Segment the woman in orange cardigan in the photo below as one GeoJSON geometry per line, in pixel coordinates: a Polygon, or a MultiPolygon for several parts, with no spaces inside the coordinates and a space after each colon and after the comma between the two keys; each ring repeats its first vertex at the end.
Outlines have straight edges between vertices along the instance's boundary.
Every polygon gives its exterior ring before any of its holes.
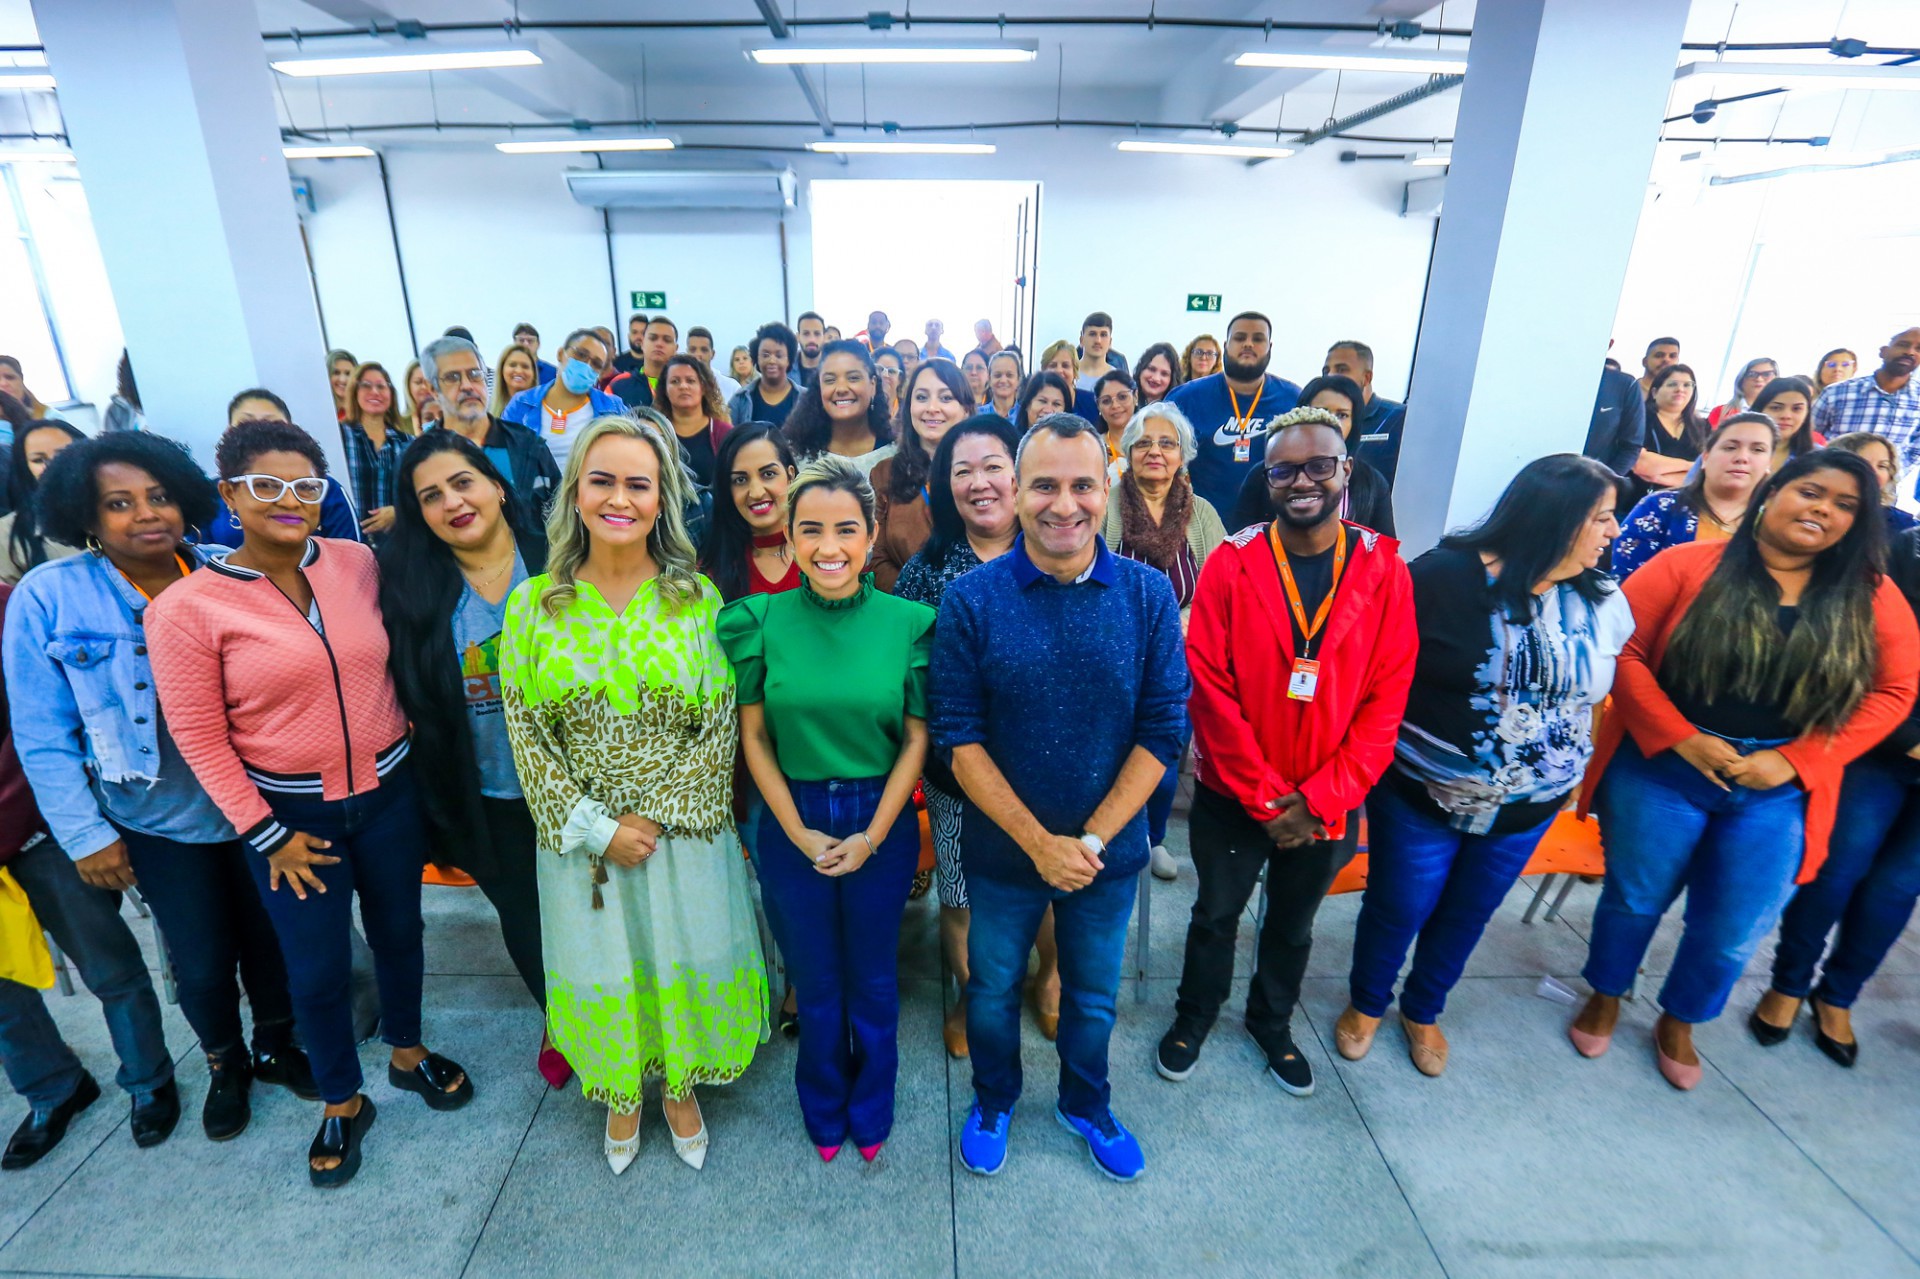
{"type": "Polygon", "coordinates": [[[1623,587],[1636,619],[1636,632],[1618,661],[1614,702],[1588,775],[1604,841],[1607,873],[1583,974],[1595,992],[1568,1032],[1578,1052],[1592,1058],[1607,1050],[1625,995],[1663,913],[1686,890],[1685,931],[1662,991],[1654,1035],[1658,1067],[1675,1088],[1691,1089],[1702,1077],[1691,1028],[1717,1016],[1759,942],[1773,929],[1796,882],[1811,878],[1824,859],[1844,765],[1882,741],[1913,705],[1920,685],[1920,629],[1896,586],[1884,577],[1885,531],[1877,506],[1878,480],[1861,458],[1825,448],[1797,457],[1762,485],[1746,518],[1729,542],[1676,545],[1653,558],[1623,587]]]}

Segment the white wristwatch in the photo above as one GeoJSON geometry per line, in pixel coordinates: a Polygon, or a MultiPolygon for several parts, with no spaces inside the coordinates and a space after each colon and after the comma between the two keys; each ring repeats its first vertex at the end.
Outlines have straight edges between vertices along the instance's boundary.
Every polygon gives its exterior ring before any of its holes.
{"type": "Polygon", "coordinates": [[[1097,835],[1091,832],[1083,832],[1079,838],[1082,843],[1097,857],[1103,855],[1106,850],[1106,842],[1097,835]]]}

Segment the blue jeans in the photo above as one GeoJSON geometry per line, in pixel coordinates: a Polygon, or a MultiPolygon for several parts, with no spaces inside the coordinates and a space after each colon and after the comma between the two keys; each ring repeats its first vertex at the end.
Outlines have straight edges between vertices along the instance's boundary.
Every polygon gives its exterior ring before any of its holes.
{"type": "MultiPolygon", "coordinates": [[[[173,1079],[173,1062],[165,1044],[160,1008],[140,947],[120,913],[121,893],[91,886],[81,879],[66,851],[49,837],[13,858],[8,867],[25,892],[40,923],[77,967],[84,983],[99,1000],[120,1064],[115,1081],[136,1099],[148,1096],[173,1079]]],[[[85,1069],[60,1035],[39,990],[0,979],[0,1062],[13,1089],[42,1115],[68,1100],[80,1084],[85,1069]]]]}
{"type": "MultiPolygon", "coordinates": [[[[795,993],[800,1029],[795,1077],[804,1126],[815,1145],[835,1148],[851,1136],[857,1146],[884,1142],[893,1126],[898,1054],[898,953],[901,919],[919,857],[918,823],[910,805],[903,810],[865,864],[845,876],[823,875],[787,836],[772,812],[763,807],[757,844],[763,900],[795,993]]],[[[786,781],[801,822],[807,827],[840,839],[868,828],[885,789],[886,777],[852,780],[786,781]]]]}
{"type": "Polygon", "coordinates": [[[1068,1115],[1089,1119],[1100,1117],[1109,1107],[1108,1054],[1136,880],[1131,876],[1109,876],[1074,892],[1014,885],[980,875],[968,876],[971,917],[968,942],[970,976],[967,988],[967,1029],[976,1095],[984,1111],[1010,1111],[1022,1092],[1020,1006],[1030,953],[1047,906],[1053,906],[1062,992],[1056,1045],[1060,1059],[1059,1108],[1068,1115]]]}
{"type": "Polygon", "coordinates": [[[1798,888],[1783,914],[1771,985],[1776,991],[1799,999],[1811,995],[1830,1007],[1850,1008],[1904,929],[1920,896],[1920,788],[1911,779],[1911,767],[1868,755],[1846,768],[1827,857],[1815,880],[1798,888]],[[1813,975],[1836,922],[1841,927],[1816,989],[1813,975]]]}
{"type": "Polygon", "coordinates": [[[329,890],[322,895],[309,888],[302,902],[283,879],[278,890],[269,890],[269,859],[253,856],[250,867],[285,956],[296,1022],[324,1101],[332,1105],[350,1101],[362,1085],[351,1003],[350,931],[354,896],[359,895],[362,921],[374,955],[382,1009],[382,1039],[393,1048],[419,1046],[424,959],[421,890],[427,835],[410,768],[404,765],[390,774],[377,789],[340,800],[266,793],[274,815],[286,828],[332,841],[324,853],[340,860],[337,864],[312,868],[329,890]]]}
{"type": "MultiPolygon", "coordinates": [[[[1622,741],[1595,793],[1594,811],[1599,818],[1606,862],[1605,881],[1593,922],[1585,978],[1596,993],[1619,997],[1629,990],[1660,919],[1684,889],[1687,896],[1683,936],[1659,998],[1666,1014],[1694,1025],[1717,1017],[1754,951],[1779,919],[1803,856],[1806,794],[1792,783],[1760,792],[1737,786],[1722,790],[1671,750],[1647,760],[1630,737],[1622,741]]],[[[1732,743],[1743,755],[1776,743],[1736,741],[1732,743]]]]}
{"type": "Polygon", "coordinates": [[[1415,958],[1400,995],[1401,1015],[1418,1025],[1436,1022],[1489,920],[1515,883],[1552,820],[1517,833],[1476,835],[1457,831],[1402,799],[1389,784],[1375,787],[1366,801],[1369,838],[1368,879],[1356,928],[1349,997],[1355,1010],[1372,1017],[1382,1017],[1393,1000],[1393,986],[1410,946],[1415,958]]]}

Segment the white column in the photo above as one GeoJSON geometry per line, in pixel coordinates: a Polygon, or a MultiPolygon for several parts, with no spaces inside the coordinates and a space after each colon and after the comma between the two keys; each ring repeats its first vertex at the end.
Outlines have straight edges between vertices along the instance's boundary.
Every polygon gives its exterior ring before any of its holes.
{"type": "Polygon", "coordinates": [[[37,5],[35,15],[86,194],[149,426],[188,445],[209,470],[230,395],[249,386],[267,386],[288,401],[294,418],[318,437],[336,472],[345,472],[324,367],[324,350],[293,207],[256,5],[248,0],[55,0],[37,5]]]}
{"type": "Polygon", "coordinates": [[[1683,34],[1688,6],[1671,0],[1502,0],[1477,11],[1420,333],[1395,496],[1397,525],[1410,554],[1428,548],[1447,530],[1480,517],[1524,463],[1547,453],[1582,449],[1683,34]]]}

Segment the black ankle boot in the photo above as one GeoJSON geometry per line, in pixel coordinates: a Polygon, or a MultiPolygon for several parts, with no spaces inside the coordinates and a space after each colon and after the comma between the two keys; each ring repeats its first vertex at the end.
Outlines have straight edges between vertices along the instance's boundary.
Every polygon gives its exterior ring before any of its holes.
{"type": "Polygon", "coordinates": [[[257,1082],[285,1087],[304,1101],[321,1101],[320,1090],[314,1078],[309,1060],[303,1051],[290,1042],[280,1045],[256,1045],[253,1051],[253,1077],[257,1082]]]}
{"type": "Polygon", "coordinates": [[[238,1137],[248,1126],[251,1118],[250,1089],[253,1077],[252,1058],[244,1048],[238,1047],[220,1053],[208,1053],[209,1085],[202,1118],[204,1132],[210,1141],[223,1142],[238,1137]]]}

